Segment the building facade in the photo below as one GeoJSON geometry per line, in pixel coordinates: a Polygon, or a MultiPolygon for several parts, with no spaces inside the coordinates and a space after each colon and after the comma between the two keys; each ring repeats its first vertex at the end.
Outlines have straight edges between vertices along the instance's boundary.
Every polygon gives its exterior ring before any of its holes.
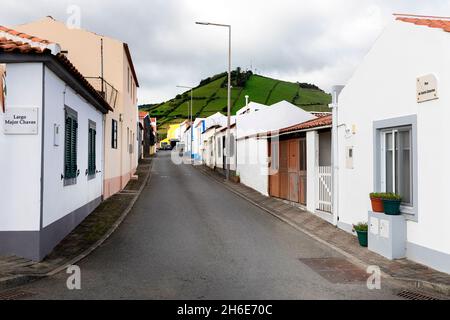
{"type": "Polygon", "coordinates": [[[59,52],[58,45],[22,34],[23,42],[0,37],[0,63],[4,72],[4,85],[8,89],[0,113],[0,173],[2,179],[0,186],[0,201],[2,205],[0,212],[0,255],[15,255],[38,261],[42,260],[55,246],[95,209],[102,199],[103,183],[103,164],[104,120],[107,112],[113,110],[104,99],[85,79],[70,61],[59,52]]]}
{"type": "Polygon", "coordinates": [[[445,88],[450,87],[450,74],[448,66],[448,57],[450,53],[450,35],[445,27],[450,21],[430,17],[398,16],[396,21],[385,29],[341,93],[334,109],[336,139],[334,156],[336,189],[334,208],[335,221],[342,228],[350,232],[352,224],[362,221],[369,221],[369,232],[388,241],[390,226],[387,222],[382,226],[368,218],[371,210],[369,192],[394,192],[402,196],[401,216],[405,221],[403,228],[396,231],[407,235],[401,242],[393,244],[403,247],[407,258],[450,274],[450,214],[450,204],[445,200],[450,190],[447,178],[450,174],[444,164],[450,162],[450,153],[442,144],[450,134],[448,128],[450,93],[445,88]]]}
{"type": "Polygon", "coordinates": [[[104,152],[105,159],[103,195],[105,199],[124,188],[136,170],[138,158],[138,142],[137,123],[138,119],[137,96],[138,81],[129,49],[127,44],[115,39],[97,34],[88,30],[68,28],[65,24],[50,17],[46,17],[40,20],[15,27],[17,31],[35,35],[59,44],[62,50],[77,68],[105,98],[113,108],[113,112],[107,114],[105,122],[105,135],[104,152]]]}

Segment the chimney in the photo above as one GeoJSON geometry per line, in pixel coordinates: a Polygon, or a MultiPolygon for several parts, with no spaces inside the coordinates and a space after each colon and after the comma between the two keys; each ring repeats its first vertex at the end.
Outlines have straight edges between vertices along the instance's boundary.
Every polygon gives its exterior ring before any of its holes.
{"type": "Polygon", "coordinates": [[[249,101],[249,96],[247,95],[245,96],[246,102],[246,107],[248,107],[249,101]]]}

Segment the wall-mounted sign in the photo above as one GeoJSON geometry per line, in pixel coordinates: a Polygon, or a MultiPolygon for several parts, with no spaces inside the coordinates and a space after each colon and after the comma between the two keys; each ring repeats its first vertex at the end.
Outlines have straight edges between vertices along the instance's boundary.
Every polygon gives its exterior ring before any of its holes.
{"type": "Polygon", "coordinates": [[[438,99],[437,78],[432,74],[431,74],[417,78],[417,102],[420,103],[432,100],[438,99]]]}
{"type": "Polygon", "coordinates": [[[8,108],[5,113],[4,118],[4,134],[11,135],[33,135],[38,134],[38,108],[8,108]]]}

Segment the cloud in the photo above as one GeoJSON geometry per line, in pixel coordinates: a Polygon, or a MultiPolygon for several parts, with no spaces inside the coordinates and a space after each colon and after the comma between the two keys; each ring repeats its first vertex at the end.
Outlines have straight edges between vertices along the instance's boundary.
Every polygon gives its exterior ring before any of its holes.
{"type": "Polygon", "coordinates": [[[0,15],[0,24],[11,26],[35,20],[47,15],[63,21],[67,19],[66,9],[73,4],[80,6],[82,13],[82,28],[120,39],[129,44],[140,81],[139,99],[141,103],[157,103],[171,98],[180,91],[175,85],[197,85],[201,79],[226,70],[227,66],[227,29],[194,25],[195,21],[209,21],[232,24],[233,66],[256,69],[258,73],[292,81],[313,82],[328,91],[333,84],[345,84],[384,27],[393,20],[392,13],[397,12],[446,16],[450,9],[449,0],[418,1],[410,0],[391,1],[387,0],[231,0],[152,0],[148,1],[128,0],[124,2],[76,0],[69,1],[53,0],[3,0],[0,15]]]}

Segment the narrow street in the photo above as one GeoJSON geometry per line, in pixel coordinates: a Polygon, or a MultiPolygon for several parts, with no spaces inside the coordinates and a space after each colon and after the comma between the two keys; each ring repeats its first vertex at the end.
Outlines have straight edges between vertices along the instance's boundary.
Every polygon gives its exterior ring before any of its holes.
{"type": "Polygon", "coordinates": [[[343,258],[337,253],[242,199],[196,169],[187,165],[174,165],[171,161],[169,152],[161,152],[154,160],[151,180],[130,214],[109,240],[80,263],[82,289],[70,291],[66,287],[67,274],[63,271],[55,276],[26,285],[21,289],[31,293],[31,299],[119,299],[123,298],[138,299],[396,299],[395,290],[383,281],[381,290],[368,290],[365,282],[337,283],[326,279],[305,264],[299,259],[316,258],[343,258]]]}

